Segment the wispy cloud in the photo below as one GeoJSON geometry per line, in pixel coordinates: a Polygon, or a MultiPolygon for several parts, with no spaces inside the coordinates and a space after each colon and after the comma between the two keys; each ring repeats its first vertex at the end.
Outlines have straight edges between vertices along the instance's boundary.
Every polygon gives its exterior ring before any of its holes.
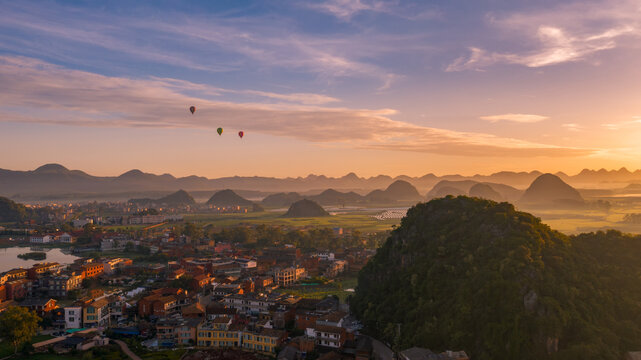
{"type": "Polygon", "coordinates": [[[566,124],[561,124],[562,127],[570,131],[577,132],[583,130],[584,128],[583,126],[575,123],[564,123],[566,124]]]}
{"type": "Polygon", "coordinates": [[[539,115],[529,114],[521,114],[510,113],[506,114],[485,116],[481,116],[480,119],[494,123],[496,122],[503,121],[522,123],[534,123],[542,121],[548,119],[548,117],[539,115]]]}
{"type": "Polygon", "coordinates": [[[343,20],[348,20],[356,14],[363,11],[384,12],[388,12],[389,9],[386,3],[382,1],[362,0],[329,0],[322,2],[314,2],[310,4],[310,7],[332,15],[343,20]]]}
{"type": "Polygon", "coordinates": [[[521,51],[491,51],[479,46],[470,47],[468,55],[458,57],[446,67],[446,71],[479,70],[498,63],[522,65],[533,68],[585,60],[597,53],[616,48],[625,36],[641,37],[641,18],[630,14],[638,14],[641,8],[637,1],[612,1],[587,4],[583,2],[567,3],[541,11],[534,11],[526,13],[519,12],[506,15],[489,14],[488,23],[498,29],[502,35],[517,39],[525,45],[521,51]]]}
{"type": "MultiPolygon", "coordinates": [[[[106,76],[78,70],[72,70],[29,58],[0,56],[0,109],[0,121],[59,124],[74,126],[115,127],[149,127],[214,129],[220,126],[320,143],[339,143],[347,147],[476,156],[500,156],[508,153],[512,156],[577,156],[590,154],[592,150],[543,144],[479,133],[461,132],[422,126],[391,119],[397,112],[392,109],[356,109],[289,103],[269,103],[216,101],[213,94],[226,90],[180,80],[155,78],[139,79],[106,76]],[[198,109],[195,115],[190,115],[187,109],[190,105],[196,105],[198,109]]],[[[269,98],[277,98],[274,93],[267,93],[269,98]]],[[[312,96],[306,93],[304,101],[312,96]]],[[[251,92],[257,96],[261,92],[251,92]]]]}
{"type": "Polygon", "coordinates": [[[36,42],[24,43],[11,38],[0,42],[0,49],[35,56],[53,58],[72,63],[74,58],[60,49],[73,49],[77,54],[77,62],[83,65],[84,53],[91,54],[102,48],[110,54],[119,54],[143,61],[211,72],[230,72],[248,68],[275,68],[315,75],[321,79],[352,78],[367,78],[379,80],[381,89],[387,88],[399,75],[376,64],[372,59],[379,55],[396,51],[401,47],[410,46],[410,41],[398,35],[370,34],[344,34],[340,37],[306,33],[296,30],[288,20],[278,21],[237,17],[231,19],[209,15],[205,17],[198,14],[174,14],[160,18],[143,16],[111,15],[107,17],[99,12],[91,12],[74,9],[72,15],[69,8],[51,5],[45,8],[21,3],[6,5],[0,15],[0,28],[29,33],[35,37],[36,42]],[[57,42],[58,46],[44,46],[53,41],[57,42]]]}
{"type": "Polygon", "coordinates": [[[610,130],[618,130],[631,127],[636,127],[641,125],[641,116],[633,116],[632,120],[615,123],[606,123],[602,124],[602,126],[610,130]]]}

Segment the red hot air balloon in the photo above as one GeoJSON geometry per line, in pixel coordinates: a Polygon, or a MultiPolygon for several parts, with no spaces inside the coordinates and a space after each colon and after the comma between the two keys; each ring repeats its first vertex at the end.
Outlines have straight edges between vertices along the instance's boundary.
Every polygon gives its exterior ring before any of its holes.
{"type": "Polygon", "coordinates": [[[191,106],[189,109],[192,114],[194,114],[195,110],[196,112],[196,108],[195,106],[191,106]]]}
{"type": "Polygon", "coordinates": [[[244,135],[244,132],[243,131],[239,131],[238,134],[238,136],[242,139],[244,135]]]}

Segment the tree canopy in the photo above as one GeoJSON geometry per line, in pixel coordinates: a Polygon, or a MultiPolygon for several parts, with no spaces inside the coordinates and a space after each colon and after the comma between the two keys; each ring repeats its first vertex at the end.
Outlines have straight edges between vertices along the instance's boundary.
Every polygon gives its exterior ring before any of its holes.
{"type": "Polygon", "coordinates": [[[463,349],[475,359],[619,359],[625,351],[638,351],[641,347],[641,261],[641,237],[627,235],[614,231],[592,233],[569,237],[551,229],[537,218],[527,213],[516,211],[512,205],[473,198],[452,196],[417,205],[409,210],[406,217],[360,273],[356,292],[351,302],[352,309],[365,325],[365,331],[384,339],[398,349],[420,346],[434,350],[463,349]]]}

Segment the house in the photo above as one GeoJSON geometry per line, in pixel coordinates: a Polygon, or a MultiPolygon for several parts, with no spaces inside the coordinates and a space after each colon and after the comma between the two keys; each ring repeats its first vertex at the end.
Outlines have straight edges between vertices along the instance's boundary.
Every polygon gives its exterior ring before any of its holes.
{"type": "Polygon", "coordinates": [[[30,243],[37,244],[44,244],[53,242],[53,237],[49,235],[38,235],[36,236],[31,236],[30,239],[30,243]]]}
{"type": "Polygon", "coordinates": [[[289,267],[284,269],[278,269],[274,270],[274,282],[279,285],[283,286],[287,286],[292,284],[296,282],[307,275],[304,268],[296,267],[289,267]]]}
{"type": "Polygon", "coordinates": [[[206,313],[205,309],[200,303],[196,302],[182,308],[182,314],[183,318],[205,318],[206,313]]]}
{"type": "Polygon", "coordinates": [[[85,351],[97,346],[104,346],[109,344],[109,339],[101,336],[97,333],[92,331],[93,332],[78,332],[56,343],[54,347],[54,351],[60,354],[69,352],[73,350],[80,351],[85,351]]]}
{"type": "Polygon", "coordinates": [[[57,307],[57,303],[56,300],[49,298],[50,299],[44,298],[27,298],[18,304],[18,306],[27,308],[32,311],[36,312],[37,315],[41,317],[45,317],[48,313],[57,307]]]}
{"type": "Polygon", "coordinates": [[[64,308],[64,312],[65,328],[68,329],[77,329],[82,327],[82,317],[83,311],[82,307],[78,306],[70,306],[64,308]]]}
{"type": "Polygon", "coordinates": [[[176,313],[180,313],[183,307],[190,304],[190,299],[187,295],[186,291],[182,289],[166,288],[154,290],[150,295],[142,298],[138,302],[138,313],[140,317],[154,316],[165,317],[176,313]]]}
{"type": "Polygon", "coordinates": [[[310,337],[315,338],[316,344],[320,346],[332,348],[341,348],[345,342],[347,337],[346,329],[340,327],[321,325],[317,325],[313,328],[308,328],[305,333],[310,337]]]}
{"type": "Polygon", "coordinates": [[[61,243],[64,243],[69,244],[75,242],[75,238],[74,238],[69,234],[65,232],[58,236],[57,236],[56,240],[61,243]]]}
{"type": "Polygon", "coordinates": [[[156,326],[156,332],[158,341],[160,346],[168,346],[196,344],[197,338],[196,334],[198,326],[200,325],[203,320],[201,319],[184,319],[179,316],[169,318],[162,318],[157,321],[156,326]]]}
{"type": "Polygon", "coordinates": [[[109,326],[110,321],[109,300],[105,297],[95,300],[90,303],[84,306],[83,311],[83,325],[88,328],[95,327],[105,327],[109,326]]]}

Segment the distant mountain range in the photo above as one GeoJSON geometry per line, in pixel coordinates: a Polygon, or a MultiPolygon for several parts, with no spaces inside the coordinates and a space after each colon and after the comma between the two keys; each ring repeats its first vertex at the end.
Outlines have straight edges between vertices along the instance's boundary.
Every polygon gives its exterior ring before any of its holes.
{"type": "Polygon", "coordinates": [[[263,205],[269,207],[287,207],[294,203],[304,199],[310,200],[323,206],[334,205],[412,205],[424,199],[413,185],[406,181],[402,180],[396,180],[384,190],[374,190],[363,196],[355,192],[341,192],[334,189],[329,189],[324,191],[317,195],[309,196],[305,196],[295,192],[285,193],[278,193],[267,196],[262,202],[263,205]]]}
{"type": "MultiPolygon", "coordinates": [[[[59,164],[48,164],[31,171],[17,171],[0,169],[0,195],[9,197],[22,199],[46,196],[72,194],[90,194],[129,193],[157,191],[175,191],[180,188],[189,191],[200,191],[228,189],[270,192],[310,192],[321,189],[333,189],[337,191],[356,191],[363,195],[373,190],[385,188],[398,180],[403,180],[414,186],[423,194],[442,181],[472,181],[470,188],[477,183],[503,184],[518,189],[525,189],[542,173],[538,171],[524,172],[513,172],[505,171],[487,175],[476,175],[472,176],[452,175],[438,176],[431,174],[418,177],[401,176],[393,177],[382,175],[366,178],[350,173],[342,177],[327,177],[323,175],[310,175],[306,177],[288,178],[258,177],[243,177],[237,176],[212,179],[197,176],[175,177],[169,174],[160,175],[145,173],[139,170],[132,170],[118,176],[110,177],[93,176],[79,170],[70,170],[59,164]]],[[[624,168],[617,170],[583,170],[579,174],[570,176],[561,172],[555,174],[564,181],[576,187],[621,188],[631,183],[637,182],[641,183],[641,169],[633,172],[624,168]]],[[[493,186],[494,191],[511,198],[493,186]]]]}

